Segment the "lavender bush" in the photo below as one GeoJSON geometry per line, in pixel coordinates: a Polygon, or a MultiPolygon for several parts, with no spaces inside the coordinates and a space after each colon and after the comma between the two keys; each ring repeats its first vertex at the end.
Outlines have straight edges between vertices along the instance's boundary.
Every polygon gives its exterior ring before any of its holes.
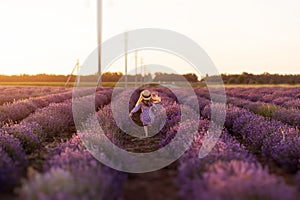
{"type": "Polygon", "coordinates": [[[36,150],[41,146],[42,142],[41,137],[43,136],[43,132],[38,124],[34,123],[19,123],[21,124],[7,125],[3,127],[2,126],[2,131],[13,136],[19,140],[26,153],[29,154],[36,150]]]}
{"type": "Polygon", "coordinates": [[[231,107],[227,112],[228,117],[225,124],[230,131],[236,135],[240,135],[243,136],[244,142],[251,151],[257,153],[262,153],[262,156],[267,160],[272,160],[288,171],[293,172],[299,168],[298,160],[300,159],[299,148],[298,149],[299,143],[299,129],[288,126],[280,122],[273,120],[269,120],[245,110],[241,109],[234,109],[231,107]]]}
{"type": "Polygon", "coordinates": [[[57,136],[67,136],[76,131],[75,129],[75,125],[73,119],[71,103],[69,102],[64,102],[66,103],[51,104],[47,107],[42,109],[40,109],[25,119],[24,118],[23,122],[28,123],[32,123],[34,122],[39,124],[42,128],[46,135],[45,135],[47,139],[50,139],[57,136]]]}
{"type": "Polygon", "coordinates": [[[263,141],[266,137],[269,137],[271,133],[278,130],[284,124],[274,121],[264,120],[264,118],[251,113],[244,113],[244,114],[234,120],[232,130],[235,133],[242,135],[247,145],[253,152],[258,152],[258,154],[261,150],[262,145],[263,141]]]}
{"type": "MultiPolygon", "coordinates": [[[[72,98],[72,93],[71,91],[69,92],[65,92],[57,94],[53,94],[41,97],[34,98],[30,98],[25,100],[17,101],[12,103],[6,104],[0,107],[0,122],[2,123],[6,123],[11,121],[16,122],[17,122],[25,118],[38,109],[44,108],[52,103],[59,103],[63,102],[72,98]]],[[[95,91],[92,89],[86,88],[78,90],[76,93],[76,97],[78,98],[92,94],[95,91]]],[[[110,93],[104,92],[102,93],[104,94],[108,94],[110,93]]]]}
{"type": "Polygon", "coordinates": [[[15,164],[10,156],[0,147],[0,192],[6,192],[10,191],[18,184],[19,180],[20,172],[18,171],[20,170],[15,167],[15,164]]]}
{"type": "Polygon", "coordinates": [[[0,97],[0,105],[1,105],[14,102],[20,100],[28,99],[29,98],[36,97],[53,94],[59,93],[66,92],[68,89],[61,87],[48,87],[50,86],[44,87],[29,86],[23,87],[24,86],[12,87],[7,87],[1,86],[0,89],[1,90],[0,97]]]}
{"type": "Polygon", "coordinates": [[[198,129],[199,123],[196,121],[192,120],[188,120],[178,125],[176,125],[168,130],[168,131],[165,138],[160,142],[160,146],[163,147],[170,143],[174,138],[180,129],[180,131],[185,133],[187,134],[181,134],[176,141],[172,141],[172,142],[169,146],[171,154],[170,156],[172,157],[176,157],[180,155],[182,149],[189,149],[190,146],[192,141],[189,141],[190,138],[193,137],[193,134],[197,134],[192,132],[193,131],[198,129]]]}
{"type": "Polygon", "coordinates": [[[0,133],[0,146],[11,158],[15,165],[20,171],[24,171],[28,164],[28,160],[27,160],[25,152],[19,140],[11,135],[4,133],[0,133]]]}
{"type": "Polygon", "coordinates": [[[75,199],[119,199],[121,194],[123,181],[127,178],[125,174],[121,173],[100,165],[98,161],[94,159],[90,153],[82,148],[82,144],[79,141],[78,137],[74,136],[69,142],[59,147],[60,153],[52,157],[47,163],[45,167],[46,173],[44,174],[39,174],[30,180],[24,182],[18,194],[26,199],[75,199]]]}
{"type": "Polygon", "coordinates": [[[300,169],[300,140],[299,131],[292,128],[289,129],[283,130],[282,130],[281,134],[281,138],[279,141],[280,135],[279,138],[277,133],[277,138],[274,134],[273,136],[275,137],[272,144],[265,142],[265,148],[266,148],[264,152],[272,158],[275,162],[281,166],[286,170],[290,172],[295,172],[300,169]],[[268,150],[270,152],[266,152],[268,150]]]}
{"type": "Polygon", "coordinates": [[[258,102],[252,102],[247,100],[235,98],[227,98],[228,102],[235,105],[236,106],[248,109],[253,112],[257,114],[261,115],[265,117],[271,118],[275,120],[281,121],[288,124],[295,126],[300,126],[300,112],[298,109],[292,108],[287,109],[282,107],[277,106],[270,104],[258,102]]]}
{"type": "Polygon", "coordinates": [[[20,101],[17,101],[13,103],[7,104],[3,106],[0,107],[0,122],[5,123],[11,121],[19,121],[25,118],[35,111],[39,108],[42,108],[47,106],[51,103],[56,102],[61,102],[71,98],[72,97],[72,93],[68,92],[66,93],[49,95],[44,97],[32,98],[20,101]]]}
{"type": "Polygon", "coordinates": [[[296,192],[294,188],[287,186],[281,178],[269,174],[268,170],[263,168],[258,164],[241,161],[232,160],[229,163],[220,161],[210,166],[207,171],[203,173],[202,178],[192,181],[191,189],[190,193],[185,193],[187,199],[237,199],[235,200],[244,199],[289,199],[291,200],[296,199],[296,192]]]}
{"type": "Polygon", "coordinates": [[[14,138],[13,136],[1,131],[0,132],[0,187],[0,191],[4,192],[8,192],[13,190],[13,188],[17,186],[20,182],[20,178],[24,175],[26,168],[28,165],[28,161],[25,154],[24,150],[21,145],[21,144],[18,139],[14,138]]]}

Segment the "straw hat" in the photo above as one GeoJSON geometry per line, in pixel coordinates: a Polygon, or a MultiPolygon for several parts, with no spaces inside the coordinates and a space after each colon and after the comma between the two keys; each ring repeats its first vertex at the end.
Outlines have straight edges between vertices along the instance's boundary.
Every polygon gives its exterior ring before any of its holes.
{"type": "Polygon", "coordinates": [[[159,97],[157,93],[152,93],[151,95],[151,99],[153,103],[157,103],[161,102],[161,97],[159,97]]]}
{"type": "Polygon", "coordinates": [[[141,94],[142,99],[145,100],[150,100],[151,96],[151,92],[148,90],[143,90],[141,94]]]}

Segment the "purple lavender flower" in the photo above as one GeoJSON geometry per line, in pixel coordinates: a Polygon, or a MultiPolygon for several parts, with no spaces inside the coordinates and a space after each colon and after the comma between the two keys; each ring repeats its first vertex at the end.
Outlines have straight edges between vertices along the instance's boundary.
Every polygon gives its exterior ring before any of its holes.
{"type": "Polygon", "coordinates": [[[36,150],[41,146],[41,142],[42,142],[39,134],[43,135],[41,129],[38,135],[36,131],[40,128],[36,125],[38,124],[20,123],[22,124],[16,124],[2,127],[2,131],[13,136],[18,139],[21,142],[22,146],[27,154],[31,153],[36,150]]]}
{"type": "Polygon", "coordinates": [[[275,112],[272,116],[273,119],[278,120],[291,125],[300,127],[300,110],[296,109],[289,109],[281,108],[281,109],[275,112]]]}
{"type": "Polygon", "coordinates": [[[290,200],[296,199],[296,193],[295,189],[291,187],[286,185],[282,179],[273,175],[270,175],[267,169],[263,169],[262,166],[254,163],[250,163],[242,161],[237,161],[233,160],[228,163],[224,162],[219,162],[209,167],[209,169],[203,175],[202,180],[193,182],[192,184],[197,184],[191,187],[199,190],[192,191],[192,199],[204,199],[200,196],[208,197],[208,199],[292,199],[290,200]]]}
{"type": "Polygon", "coordinates": [[[0,146],[11,158],[15,165],[20,171],[24,171],[28,164],[28,160],[27,160],[25,152],[19,140],[11,135],[4,133],[0,133],[0,146]]]}
{"type": "Polygon", "coordinates": [[[24,87],[1,87],[0,101],[0,105],[12,103],[20,100],[24,100],[33,97],[37,97],[45,95],[53,94],[58,93],[65,92],[66,90],[65,88],[55,87],[41,87],[31,86],[28,86],[24,87]]]}
{"type": "Polygon", "coordinates": [[[120,198],[122,185],[126,178],[125,174],[113,170],[106,167],[101,166],[99,162],[93,158],[93,156],[86,150],[82,148],[79,138],[75,135],[67,144],[61,145],[61,151],[48,160],[44,170],[48,171],[44,174],[39,174],[32,179],[24,182],[19,194],[27,199],[38,199],[42,198],[46,199],[116,199],[120,198]]]}
{"type": "Polygon", "coordinates": [[[0,147],[0,192],[6,192],[12,190],[17,184],[18,183],[20,174],[17,168],[15,168],[15,165],[13,161],[9,155],[0,147]]]}
{"type": "Polygon", "coordinates": [[[299,130],[296,130],[292,128],[288,129],[284,129],[281,132],[282,136],[281,141],[277,140],[277,143],[273,143],[271,147],[267,148],[270,150],[268,153],[274,161],[284,168],[286,170],[290,172],[295,172],[300,169],[300,143],[299,130]]]}
{"type": "Polygon", "coordinates": [[[247,115],[247,113],[250,112],[245,109],[240,108],[232,105],[233,104],[229,104],[227,107],[226,117],[225,122],[225,124],[224,124],[227,129],[227,130],[232,131],[232,130],[235,120],[241,116],[247,115]]]}
{"type": "Polygon", "coordinates": [[[47,107],[42,109],[40,109],[28,117],[24,120],[23,121],[27,123],[32,123],[34,122],[39,124],[42,128],[45,133],[47,138],[49,139],[59,135],[63,135],[67,136],[76,131],[72,113],[72,106],[70,102],[64,102],[66,103],[51,104],[47,107]]]}
{"type": "Polygon", "coordinates": [[[298,99],[294,99],[289,101],[284,102],[282,105],[283,106],[286,108],[298,109],[299,111],[300,107],[300,98],[296,98],[298,99]]]}
{"type": "Polygon", "coordinates": [[[24,100],[14,102],[9,104],[3,105],[0,109],[0,122],[6,123],[10,121],[19,121],[25,118],[35,111],[39,108],[47,107],[50,103],[55,102],[61,102],[71,98],[73,93],[69,92],[68,93],[56,94],[45,96],[44,97],[32,98],[24,100]]]}

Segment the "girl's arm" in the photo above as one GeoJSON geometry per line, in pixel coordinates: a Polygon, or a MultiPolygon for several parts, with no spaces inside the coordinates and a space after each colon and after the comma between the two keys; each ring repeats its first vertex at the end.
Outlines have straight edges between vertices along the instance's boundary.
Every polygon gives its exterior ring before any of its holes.
{"type": "Polygon", "coordinates": [[[131,110],[130,114],[136,113],[141,107],[141,103],[139,103],[131,110]]]}

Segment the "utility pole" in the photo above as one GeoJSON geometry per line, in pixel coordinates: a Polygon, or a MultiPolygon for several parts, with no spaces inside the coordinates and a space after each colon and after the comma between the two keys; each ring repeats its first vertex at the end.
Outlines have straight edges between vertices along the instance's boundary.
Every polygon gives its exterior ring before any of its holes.
{"type": "Polygon", "coordinates": [[[142,84],[144,84],[144,71],[143,62],[143,58],[141,58],[141,74],[142,84]]]}
{"type": "Polygon", "coordinates": [[[136,49],[135,54],[135,87],[137,87],[137,76],[138,74],[137,75],[138,71],[137,73],[138,61],[138,53],[136,49]]]}
{"type": "Polygon", "coordinates": [[[148,79],[148,71],[147,66],[144,66],[144,70],[145,82],[146,82],[150,81],[148,79]]]}
{"type": "Polygon", "coordinates": [[[102,70],[101,72],[102,62],[101,64],[102,58],[102,0],[97,0],[97,29],[98,35],[97,39],[98,43],[98,86],[102,87],[102,80],[101,76],[102,70]]]}
{"type": "Polygon", "coordinates": [[[125,60],[125,88],[129,87],[128,86],[128,78],[127,74],[128,66],[128,32],[125,32],[124,39],[125,44],[124,42],[125,60]]]}

